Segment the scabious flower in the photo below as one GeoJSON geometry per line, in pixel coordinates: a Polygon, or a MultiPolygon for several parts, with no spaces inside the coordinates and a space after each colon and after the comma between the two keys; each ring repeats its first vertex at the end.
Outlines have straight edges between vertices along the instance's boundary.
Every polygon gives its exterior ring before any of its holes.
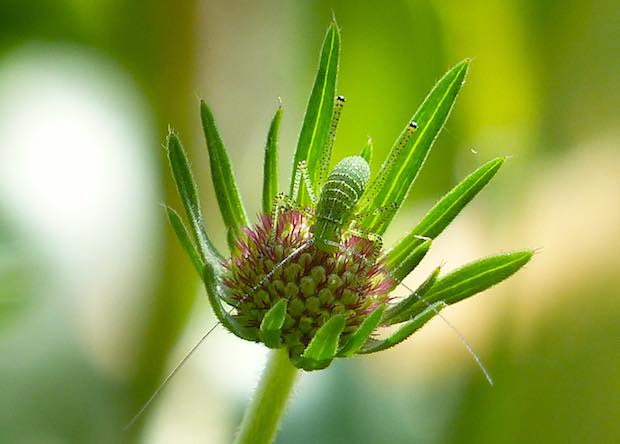
{"type": "Polygon", "coordinates": [[[297,361],[321,326],[336,315],[344,316],[345,325],[340,335],[340,341],[346,341],[373,311],[387,303],[389,293],[395,283],[381,262],[373,262],[374,245],[371,241],[354,236],[345,236],[335,254],[323,252],[311,243],[312,236],[309,229],[311,222],[308,217],[298,210],[290,210],[279,215],[274,240],[271,240],[272,218],[267,215],[262,215],[258,224],[245,230],[245,235],[236,244],[236,252],[225,262],[226,272],[223,277],[223,283],[230,302],[236,309],[235,317],[241,324],[254,330],[256,337],[260,337],[260,326],[268,311],[279,301],[286,300],[287,308],[281,331],[281,344],[287,348],[292,359],[297,361]],[[285,265],[275,268],[287,258],[291,258],[285,265]],[[305,246],[304,251],[295,256],[297,250],[305,246]],[[261,284],[267,275],[269,280],[261,284]]]}
{"type": "MultiPolygon", "coordinates": [[[[471,296],[507,278],[529,261],[533,253],[527,250],[485,258],[466,265],[442,277],[438,268],[414,291],[401,282],[418,265],[430,248],[432,242],[493,177],[505,160],[501,157],[485,163],[444,196],[403,239],[386,251],[382,251],[380,239],[405,199],[450,111],[465,78],[469,61],[460,62],[440,79],[397,139],[379,171],[355,193],[337,202],[344,219],[334,219],[313,203],[313,193],[320,201],[343,99],[335,97],[340,46],[339,30],[333,23],[328,29],[321,53],[318,72],[308,105],[295,154],[290,192],[283,205],[277,205],[278,182],[277,167],[278,135],[283,110],[278,109],[271,124],[265,150],[262,213],[254,224],[250,222],[245,212],[226,150],[219,134],[210,108],[203,101],[201,112],[217,199],[228,233],[230,255],[223,255],[214,248],[205,231],[197,190],[187,157],[176,134],[168,136],[168,156],[189,224],[188,229],[177,212],[167,209],[171,224],[204,282],[212,306],[219,321],[234,334],[244,339],[287,350],[290,361],[298,368],[315,370],[327,367],[334,358],[381,351],[406,339],[447,306],[471,296]],[[326,221],[336,228],[332,248],[322,248],[312,226],[326,221]],[[397,299],[391,294],[400,285],[411,294],[397,299]],[[387,336],[381,333],[382,327],[397,325],[387,336]]],[[[369,141],[355,161],[369,163],[373,148],[369,141]]],[[[336,183],[336,190],[345,194],[349,174],[344,170],[335,175],[342,178],[342,184],[336,183]]]]}

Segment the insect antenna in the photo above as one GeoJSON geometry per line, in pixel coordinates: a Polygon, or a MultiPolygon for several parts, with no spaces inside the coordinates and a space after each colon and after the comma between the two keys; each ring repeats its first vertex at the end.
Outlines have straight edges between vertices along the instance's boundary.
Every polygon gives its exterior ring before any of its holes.
{"type": "Polygon", "coordinates": [[[333,146],[340,117],[346,100],[345,97],[340,95],[336,99],[334,106],[332,117],[327,140],[322,152],[320,161],[319,176],[316,185],[318,190],[321,190],[327,177],[331,156],[333,146]]]}
{"type": "MultiPolygon", "coordinates": [[[[122,430],[126,431],[139,419],[150,405],[173,377],[181,368],[197,349],[220,324],[219,320],[199,339],[164,379],[150,397],[143,405],[135,415],[122,430]]],[[[311,246],[313,242],[313,238],[296,249],[281,261],[252,288],[252,293],[256,291],[272,278],[276,271],[280,269],[296,256],[311,246]]],[[[231,307],[227,314],[231,314],[235,307],[231,307]]]]}
{"type": "MultiPolygon", "coordinates": [[[[219,320],[199,339],[185,355],[176,365],[173,369],[164,379],[148,399],[124,428],[123,431],[127,431],[143,414],[150,405],[173,377],[197,349],[205,340],[220,324],[219,320]]],[[[233,308],[229,309],[230,314],[233,308]]]]}
{"type": "MultiPolygon", "coordinates": [[[[488,382],[492,387],[494,384],[492,378],[481,359],[475,351],[472,346],[462,333],[458,329],[455,325],[450,322],[446,317],[423,297],[419,296],[416,292],[403,282],[398,280],[389,270],[384,269],[383,271],[387,273],[392,279],[407,290],[429,309],[433,311],[453,332],[461,342],[480,369],[488,382]]],[[[364,261],[369,261],[364,255],[358,255],[364,261]]]]}
{"type": "Polygon", "coordinates": [[[472,346],[462,333],[458,330],[456,326],[449,321],[444,315],[431,304],[413,290],[407,285],[402,282],[398,283],[410,292],[429,309],[431,309],[453,332],[461,342],[480,369],[491,386],[495,385],[489,373],[481,359],[475,351],[472,346]]]}
{"type": "Polygon", "coordinates": [[[273,269],[262,278],[256,285],[252,287],[252,292],[259,290],[262,286],[272,278],[275,273],[296,256],[306,249],[310,247],[313,242],[313,238],[307,242],[303,244],[292,252],[286,257],[273,267],[273,269]]]}

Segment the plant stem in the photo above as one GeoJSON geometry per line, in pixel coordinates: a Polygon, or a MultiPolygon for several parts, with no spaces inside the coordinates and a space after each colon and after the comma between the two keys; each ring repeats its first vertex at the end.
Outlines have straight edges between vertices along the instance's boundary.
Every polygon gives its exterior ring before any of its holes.
{"type": "Polygon", "coordinates": [[[269,359],[254,396],[244,415],[239,432],[234,442],[236,444],[270,444],[274,439],[297,375],[298,371],[291,363],[286,349],[275,349],[270,352],[269,359]]]}

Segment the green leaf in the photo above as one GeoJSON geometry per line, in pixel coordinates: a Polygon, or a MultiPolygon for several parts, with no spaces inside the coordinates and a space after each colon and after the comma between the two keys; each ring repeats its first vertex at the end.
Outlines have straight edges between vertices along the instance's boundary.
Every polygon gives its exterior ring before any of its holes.
{"type": "Polygon", "coordinates": [[[342,357],[347,357],[352,355],[362,348],[372,333],[378,326],[382,320],[383,314],[386,308],[386,305],[382,305],[376,309],[369,315],[364,320],[353,334],[349,338],[345,344],[339,349],[337,356],[342,357]]]}
{"type": "MultiPolygon", "coordinates": [[[[318,71],[309,100],[301,130],[294,159],[290,190],[292,196],[294,180],[300,162],[306,161],[309,174],[315,185],[321,158],[328,137],[336,93],[336,87],[340,48],[340,33],[336,23],[332,23],[328,29],[323,44],[320,57],[318,71]]],[[[303,206],[309,205],[309,198],[306,188],[301,186],[298,201],[303,206]]]]}
{"type": "Polygon", "coordinates": [[[421,328],[444,308],[448,305],[442,302],[438,302],[427,307],[427,309],[413,319],[402,326],[395,333],[383,340],[377,341],[375,340],[369,341],[368,345],[358,352],[360,354],[366,354],[378,352],[394,346],[405,340],[421,328]]]}
{"type": "Polygon", "coordinates": [[[212,178],[217,199],[221,214],[228,230],[233,232],[235,235],[239,235],[249,224],[233,172],[231,166],[227,151],[222,141],[215,123],[213,115],[206,102],[201,101],[201,115],[203,128],[209,153],[212,178]]]}
{"type": "Polygon", "coordinates": [[[287,308],[287,303],[286,299],[281,299],[268,310],[263,319],[260,326],[259,336],[261,341],[267,346],[271,348],[277,348],[281,346],[281,331],[285,321],[287,308]]]}
{"type": "Polygon", "coordinates": [[[505,160],[505,157],[500,157],[486,163],[473,172],[441,199],[437,203],[424,217],[418,225],[404,238],[395,245],[386,255],[386,264],[388,268],[400,263],[408,252],[420,245],[423,241],[420,237],[436,238],[454,219],[460,212],[486,185],[494,176],[505,160]]]}
{"type": "Polygon", "coordinates": [[[299,359],[298,363],[303,369],[308,371],[326,368],[331,362],[336,354],[340,336],[346,324],[346,318],[342,315],[335,315],[322,325],[317,331],[307,347],[303,354],[299,359]]]}
{"type": "Polygon", "coordinates": [[[218,268],[222,258],[210,241],[204,228],[203,220],[196,185],[191,171],[191,167],[189,161],[180,141],[175,133],[171,132],[168,136],[167,143],[168,158],[176,185],[188,218],[190,222],[190,226],[200,254],[204,262],[210,262],[214,267],[218,268]]]}
{"type": "Polygon", "coordinates": [[[405,250],[400,257],[401,261],[397,263],[393,261],[390,262],[388,256],[386,256],[386,269],[390,270],[390,276],[398,282],[401,282],[422,260],[430,249],[432,242],[429,238],[428,240],[422,240],[420,244],[414,247],[405,253],[405,250]]]}
{"type": "Polygon", "coordinates": [[[359,156],[366,160],[366,162],[370,165],[372,159],[373,147],[372,140],[370,137],[362,150],[359,156]]]}
{"type": "Polygon", "coordinates": [[[525,250],[481,259],[467,264],[438,280],[427,294],[424,302],[418,302],[411,310],[420,312],[424,310],[427,303],[442,301],[450,305],[483,291],[508,278],[527,263],[533,255],[533,251],[525,250]]]}
{"type": "MultiPolygon", "coordinates": [[[[367,196],[363,197],[362,206],[366,209],[378,208],[395,204],[400,208],[426,159],[433,143],[446,121],[465,78],[469,63],[467,60],[458,64],[445,74],[439,81],[413,116],[412,121],[417,122],[417,129],[409,139],[407,143],[400,143],[408,132],[410,122],[406,127],[386,158],[378,175],[370,184],[367,196]]],[[[392,212],[388,215],[369,214],[362,222],[362,226],[368,231],[382,235],[397,212],[392,212]]]]}
{"type": "Polygon", "coordinates": [[[186,252],[199,275],[202,275],[203,271],[204,263],[191,239],[186,227],[178,213],[173,209],[167,206],[166,209],[169,221],[179,241],[186,252]]]}
{"type": "Polygon", "coordinates": [[[283,111],[279,106],[272,120],[269,130],[265,148],[264,161],[263,191],[262,202],[262,209],[264,214],[270,214],[274,206],[275,197],[278,192],[278,142],[280,129],[280,125],[283,111]]]}
{"type": "Polygon", "coordinates": [[[256,332],[241,325],[230,313],[233,309],[226,310],[222,302],[228,298],[222,293],[222,288],[218,280],[216,270],[207,262],[204,268],[203,279],[210,304],[219,322],[223,324],[227,329],[240,338],[258,342],[258,338],[256,332]]]}
{"type": "Polygon", "coordinates": [[[437,267],[425,281],[410,295],[398,303],[394,305],[387,310],[382,320],[384,325],[391,325],[406,321],[412,318],[411,309],[415,304],[421,300],[436,282],[441,268],[437,267]]]}

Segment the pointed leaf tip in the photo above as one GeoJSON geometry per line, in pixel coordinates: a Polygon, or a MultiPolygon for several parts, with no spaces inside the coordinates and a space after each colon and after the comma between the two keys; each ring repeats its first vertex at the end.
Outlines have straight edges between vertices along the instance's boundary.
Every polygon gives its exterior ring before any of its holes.
{"type": "Polygon", "coordinates": [[[278,178],[278,141],[283,110],[280,105],[275,113],[270,126],[266,143],[264,157],[262,209],[264,214],[269,214],[273,209],[275,198],[278,192],[279,181],[278,178]]]}
{"type": "Polygon", "coordinates": [[[424,237],[436,238],[458,215],[489,182],[495,175],[505,160],[505,157],[499,157],[482,165],[468,176],[437,202],[407,236],[400,240],[386,255],[386,264],[390,267],[397,267],[405,260],[407,252],[415,249],[424,242],[424,237]]]}
{"type": "MultiPolygon", "coordinates": [[[[427,294],[426,300],[430,302],[443,301],[447,304],[453,304],[483,291],[503,281],[512,275],[529,262],[535,252],[529,250],[524,250],[485,258],[469,263],[453,271],[437,281],[427,294]]],[[[423,308],[420,303],[419,308],[423,308]]]]}
{"type": "Polygon", "coordinates": [[[373,149],[372,139],[369,137],[367,142],[360,154],[360,158],[361,157],[370,165],[372,159],[373,149]]]}
{"type": "MultiPolygon", "coordinates": [[[[378,174],[368,187],[368,191],[363,202],[365,209],[378,208],[395,203],[400,207],[407,196],[411,187],[424,163],[437,136],[443,127],[451,111],[465,78],[469,62],[463,61],[452,68],[438,81],[411,119],[391,149],[378,174]],[[417,130],[411,123],[417,123],[417,130]]],[[[383,234],[397,212],[392,212],[388,216],[382,215],[370,214],[362,221],[362,225],[369,231],[379,234],[383,234]]]]}
{"type": "Polygon", "coordinates": [[[269,309],[262,320],[260,327],[259,336],[262,342],[267,346],[271,348],[278,348],[281,344],[281,331],[285,321],[287,309],[287,303],[286,299],[281,299],[269,309]]]}
{"type": "Polygon", "coordinates": [[[320,327],[317,331],[299,360],[300,367],[307,371],[326,368],[331,362],[336,354],[340,336],[346,324],[346,318],[342,315],[336,315],[331,318],[320,327]]]}
{"type": "Polygon", "coordinates": [[[203,261],[211,263],[213,267],[218,268],[221,258],[221,256],[213,246],[208,237],[204,228],[202,212],[199,200],[197,187],[193,177],[189,160],[177,135],[172,131],[167,138],[167,144],[168,158],[174,180],[188,219],[189,219],[191,232],[198,248],[198,250],[203,261]]]}
{"type": "Polygon", "coordinates": [[[237,235],[242,232],[243,228],[249,225],[245,209],[240,195],[235,177],[233,173],[228,153],[217,128],[213,114],[207,103],[201,99],[201,117],[205,137],[209,154],[212,178],[220,211],[227,228],[237,235]]]}
{"type": "MultiPolygon", "coordinates": [[[[293,161],[293,171],[291,176],[290,193],[292,194],[294,186],[294,181],[299,165],[302,161],[306,161],[309,177],[316,178],[323,149],[328,139],[336,94],[336,89],[340,52],[340,33],[336,23],[331,23],[327,30],[320,53],[318,70],[308,102],[293,161]]],[[[309,197],[305,187],[301,187],[298,202],[306,206],[309,202],[309,197]]]]}
{"type": "Polygon", "coordinates": [[[339,349],[337,356],[342,357],[348,357],[358,352],[365,344],[374,330],[378,327],[381,322],[384,313],[386,309],[386,305],[382,305],[376,309],[369,315],[365,318],[356,331],[352,334],[344,345],[339,349]]]}

